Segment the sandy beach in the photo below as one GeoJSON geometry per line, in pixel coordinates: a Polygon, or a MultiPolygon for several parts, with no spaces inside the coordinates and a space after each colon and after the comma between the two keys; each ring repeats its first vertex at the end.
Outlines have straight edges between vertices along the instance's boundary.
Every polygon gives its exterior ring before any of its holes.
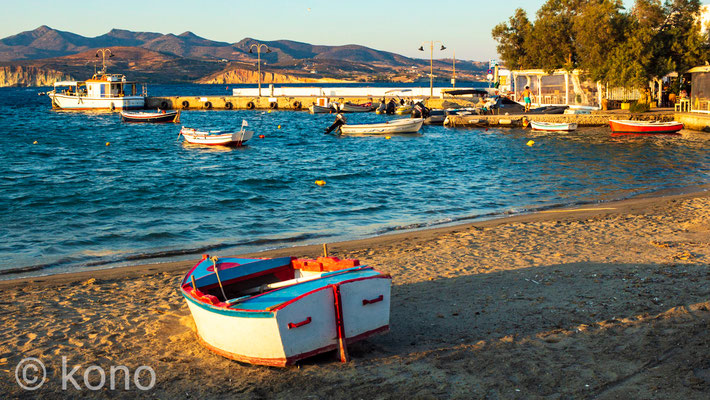
{"type": "MultiPolygon", "coordinates": [[[[176,284],[195,261],[152,265],[0,282],[0,370],[5,377],[0,383],[0,397],[213,398],[419,398],[554,399],[585,398],[702,399],[710,392],[710,193],[700,193],[638,199],[536,213],[452,227],[404,233],[329,245],[331,255],[357,259],[393,276],[390,332],[350,346],[351,362],[342,364],[330,353],[284,369],[239,364],[209,352],[197,342],[191,316],[176,284]],[[132,380],[130,391],[105,385],[95,392],[86,388],[82,373],[93,364],[105,369],[121,364],[131,371],[147,365],[155,371],[156,381],[152,390],[140,391],[132,380]],[[47,376],[40,390],[29,392],[18,386],[15,378],[16,366],[25,357],[36,357],[45,364],[47,376]],[[70,367],[81,366],[75,375],[83,388],[62,388],[62,356],[70,367]]],[[[313,257],[321,253],[320,245],[259,253],[260,258],[285,255],[313,257]]],[[[90,374],[89,385],[98,385],[97,374],[90,374]]]]}

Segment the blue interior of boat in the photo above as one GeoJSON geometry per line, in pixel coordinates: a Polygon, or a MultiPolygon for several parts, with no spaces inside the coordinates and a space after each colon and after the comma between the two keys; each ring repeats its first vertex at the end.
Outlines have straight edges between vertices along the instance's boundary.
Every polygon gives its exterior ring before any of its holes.
{"type": "Polygon", "coordinates": [[[251,310],[265,310],[270,307],[274,307],[314,290],[326,286],[349,280],[381,275],[381,273],[369,267],[358,266],[351,268],[324,274],[321,278],[303,282],[277,289],[244,301],[233,306],[232,309],[251,310]]]}

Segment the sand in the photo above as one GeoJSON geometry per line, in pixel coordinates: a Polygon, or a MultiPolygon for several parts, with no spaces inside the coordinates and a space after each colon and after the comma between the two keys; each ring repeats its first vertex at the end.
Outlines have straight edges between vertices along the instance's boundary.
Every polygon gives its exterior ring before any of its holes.
{"type": "MultiPolygon", "coordinates": [[[[329,245],[332,255],[355,258],[393,276],[391,332],[350,346],[351,363],[339,363],[332,353],[283,369],[240,364],[209,352],[196,341],[191,315],[177,289],[178,280],[194,262],[173,263],[0,282],[0,372],[7,377],[0,381],[0,398],[20,397],[201,398],[418,398],[557,399],[580,398],[706,399],[710,393],[710,194],[702,193],[632,200],[548,212],[329,245]],[[110,390],[108,380],[100,391],[87,390],[82,373],[93,364],[108,372],[111,366],[123,365],[134,371],[143,364],[155,370],[156,382],[152,390],[140,391],[131,380],[129,389],[110,390]],[[47,367],[47,377],[41,389],[30,393],[17,386],[14,368],[23,357],[38,357],[47,367]],[[75,376],[83,390],[61,389],[62,357],[66,357],[68,367],[81,366],[75,376]]],[[[263,253],[259,256],[316,256],[320,245],[263,253]]],[[[94,370],[89,376],[88,385],[99,385],[99,375],[94,370]]],[[[141,383],[146,386],[151,378],[144,372],[141,383]]]]}

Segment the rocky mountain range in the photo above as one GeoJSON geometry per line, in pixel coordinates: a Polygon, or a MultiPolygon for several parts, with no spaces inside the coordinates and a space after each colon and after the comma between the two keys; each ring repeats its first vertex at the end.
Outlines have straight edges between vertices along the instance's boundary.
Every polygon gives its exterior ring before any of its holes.
{"type": "MultiPolygon", "coordinates": [[[[261,41],[249,38],[233,43],[214,41],[200,37],[191,32],[185,32],[179,35],[148,32],[135,32],[117,29],[96,37],[87,37],[42,26],[36,29],[0,39],[0,67],[10,79],[0,79],[0,86],[45,84],[44,79],[48,71],[81,79],[91,74],[97,61],[96,49],[109,47],[114,57],[110,59],[109,72],[122,73],[134,79],[158,83],[210,82],[219,83],[250,83],[258,78],[256,71],[256,52],[248,52],[252,45],[262,43],[268,46],[269,52],[262,48],[262,81],[287,82],[350,81],[412,81],[428,79],[429,60],[411,58],[358,45],[329,46],[315,45],[287,40],[261,41]]],[[[456,60],[456,71],[458,80],[478,80],[485,71],[486,64],[478,62],[456,60]]],[[[434,60],[436,79],[449,79],[452,72],[452,60],[434,60]]]]}

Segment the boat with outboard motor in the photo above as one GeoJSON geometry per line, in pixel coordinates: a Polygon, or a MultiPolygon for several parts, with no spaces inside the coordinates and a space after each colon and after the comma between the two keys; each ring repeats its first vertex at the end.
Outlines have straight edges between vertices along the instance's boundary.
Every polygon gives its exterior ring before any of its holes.
{"type": "Polygon", "coordinates": [[[348,125],[347,120],[342,114],[338,114],[335,121],[330,127],[326,129],[325,133],[329,133],[333,131],[338,130],[340,134],[349,135],[371,135],[394,134],[411,134],[418,133],[424,122],[424,118],[405,118],[392,120],[382,123],[366,124],[348,125]]]}
{"type": "Polygon", "coordinates": [[[186,142],[190,144],[200,145],[219,146],[239,147],[241,146],[253,137],[254,132],[244,129],[248,126],[247,121],[243,120],[241,130],[239,131],[211,130],[201,130],[192,128],[182,127],[178,137],[183,136],[186,142]]]}

